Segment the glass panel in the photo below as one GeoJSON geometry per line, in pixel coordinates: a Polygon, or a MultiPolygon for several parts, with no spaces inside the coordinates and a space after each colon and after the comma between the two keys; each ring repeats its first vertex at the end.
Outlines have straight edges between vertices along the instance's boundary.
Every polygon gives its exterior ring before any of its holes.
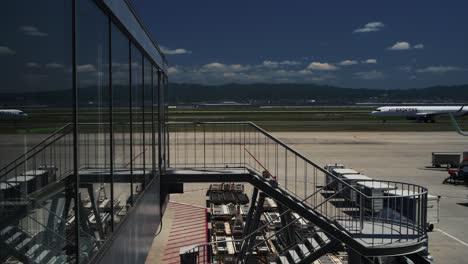
{"type": "Polygon", "coordinates": [[[145,175],[145,183],[147,183],[152,175],[153,165],[152,161],[153,149],[153,138],[152,111],[153,96],[152,91],[152,66],[148,59],[144,58],[144,97],[143,101],[144,105],[145,142],[146,149],[145,150],[145,170],[147,171],[145,175]]]}
{"type": "Polygon", "coordinates": [[[30,246],[37,245],[37,254],[44,253],[45,259],[59,258],[61,262],[73,262],[76,255],[73,188],[57,187],[54,192],[50,192],[49,186],[65,179],[74,182],[73,165],[72,101],[71,46],[71,1],[48,0],[40,1],[3,1],[0,10],[0,134],[0,245],[0,261],[11,263],[33,263],[34,256],[18,249],[17,244],[22,241],[34,241],[30,246]],[[32,195],[41,197],[41,201],[30,200],[32,195]]]}
{"type": "Polygon", "coordinates": [[[159,91],[160,79],[158,71],[156,67],[153,67],[153,107],[152,107],[154,112],[153,119],[154,126],[155,128],[154,132],[155,136],[155,168],[159,170],[159,132],[158,134],[159,126],[159,91]]]}
{"type": "Polygon", "coordinates": [[[78,101],[79,144],[80,192],[81,202],[79,206],[80,212],[80,262],[85,262],[94,252],[100,241],[105,240],[109,234],[111,223],[111,214],[112,203],[110,199],[110,113],[109,62],[109,42],[108,19],[92,0],[77,1],[77,8],[76,21],[77,29],[76,33],[77,39],[77,77],[78,101]]]}
{"type": "MultiPolygon", "coordinates": [[[[121,174],[131,176],[130,169],[131,162],[130,125],[131,110],[130,107],[130,69],[129,65],[130,53],[130,43],[126,36],[112,23],[111,31],[112,69],[112,84],[113,106],[114,156],[114,172],[116,175],[121,174]]],[[[127,207],[131,193],[132,186],[130,177],[127,181],[121,182],[119,181],[114,184],[114,220],[116,224],[120,223],[122,219],[126,214],[127,207]]]]}
{"type": "Polygon", "coordinates": [[[132,156],[134,186],[133,187],[133,194],[139,194],[143,188],[142,183],[144,183],[144,172],[145,164],[144,159],[145,151],[144,136],[143,117],[144,113],[143,108],[143,66],[142,68],[143,57],[140,51],[136,47],[132,45],[131,50],[131,78],[132,116],[132,126],[133,148],[133,158],[132,156]]]}

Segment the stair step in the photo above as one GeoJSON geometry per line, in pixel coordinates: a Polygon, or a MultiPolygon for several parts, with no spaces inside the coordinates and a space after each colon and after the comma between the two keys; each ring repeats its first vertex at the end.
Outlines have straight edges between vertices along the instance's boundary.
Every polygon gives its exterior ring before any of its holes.
{"type": "Polygon", "coordinates": [[[13,231],[14,227],[15,226],[8,226],[4,228],[0,231],[0,235],[2,236],[6,236],[9,232],[13,231]]]}
{"type": "Polygon", "coordinates": [[[290,263],[287,258],[286,256],[279,256],[280,263],[283,264],[289,264],[290,263]]]}
{"type": "Polygon", "coordinates": [[[312,251],[313,251],[317,250],[320,246],[320,244],[313,238],[307,238],[307,240],[309,243],[311,247],[312,251]]]}
{"type": "Polygon", "coordinates": [[[34,244],[26,253],[26,255],[30,256],[34,256],[35,252],[37,252],[37,251],[41,246],[38,244],[34,244]]]}
{"type": "Polygon", "coordinates": [[[54,264],[55,262],[56,260],[57,262],[58,257],[54,256],[53,257],[49,259],[49,261],[45,264],[54,264]]]}
{"type": "Polygon", "coordinates": [[[323,242],[327,242],[329,239],[327,235],[325,233],[321,232],[317,232],[317,234],[323,242]]]}
{"type": "Polygon", "coordinates": [[[67,256],[63,256],[63,255],[61,256],[55,256],[50,259],[47,263],[48,264],[63,264],[67,263],[67,256]]]}
{"type": "Polygon", "coordinates": [[[36,258],[35,261],[40,263],[44,262],[49,259],[52,255],[50,250],[46,250],[42,251],[36,258]]]}
{"type": "Polygon", "coordinates": [[[307,257],[310,253],[309,249],[307,248],[305,244],[298,244],[297,247],[302,255],[302,256],[307,257]]]}
{"type": "Polygon", "coordinates": [[[27,237],[26,238],[17,244],[15,248],[19,251],[20,251],[25,248],[25,247],[31,240],[31,238],[27,237]]]}
{"type": "Polygon", "coordinates": [[[290,259],[292,263],[296,263],[301,259],[295,250],[291,249],[292,250],[288,250],[288,253],[290,257],[290,259]]]}
{"type": "Polygon", "coordinates": [[[18,240],[24,233],[18,231],[18,232],[15,233],[7,239],[5,241],[6,243],[11,245],[15,245],[15,243],[14,242],[18,240]]]}

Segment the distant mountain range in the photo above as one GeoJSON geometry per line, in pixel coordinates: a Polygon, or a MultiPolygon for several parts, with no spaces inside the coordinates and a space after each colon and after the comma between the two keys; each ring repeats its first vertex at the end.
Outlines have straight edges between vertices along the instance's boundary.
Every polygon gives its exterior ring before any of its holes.
{"type": "MultiPolygon", "coordinates": [[[[438,86],[414,89],[394,90],[366,89],[344,88],[324,85],[310,84],[270,84],[266,83],[250,84],[237,84],[211,85],[189,84],[170,83],[169,100],[171,104],[231,101],[243,103],[300,104],[314,102],[318,104],[340,104],[373,103],[429,102],[434,103],[468,103],[468,84],[452,86],[438,86]]],[[[35,105],[65,107],[72,107],[71,90],[66,90],[35,92],[9,93],[0,93],[0,107],[27,106],[35,105]]],[[[97,94],[99,90],[93,87],[79,89],[79,98],[80,104],[91,105],[106,98],[105,91],[101,89],[101,95],[97,94]]],[[[114,103],[126,105],[128,98],[128,87],[118,86],[114,88],[114,103]]]]}
{"type": "Polygon", "coordinates": [[[468,102],[468,84],[453,86],[436,86],[432,87],[415,89],[393,90],[367,89],[341,88],[332,86],[312,84],[269,84],[265,83],[251,84],[228,84],[212,86],[193,84],[178,84],[174,83],[170,85],[170,102],[182,103],[214,101],[235,101],[244,102],[259,101],[282,102],[305,102],[313,100],[317,103],[321,104],[334,103],[357,103],[374,102],[378,103],[413,102],[468,102]]]}

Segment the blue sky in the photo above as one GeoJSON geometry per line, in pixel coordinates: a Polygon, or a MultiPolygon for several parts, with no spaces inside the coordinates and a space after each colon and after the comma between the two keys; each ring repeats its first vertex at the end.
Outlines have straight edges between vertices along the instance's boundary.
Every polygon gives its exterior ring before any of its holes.
{"type": "Polygon", "coordinates": [[[170,81],[208,84],[272,82],[320,83],[345,87],[391,89],[461,84],[468,83],[468,15],[468,1],[407,1],[339,1],[335,0],[323,1],[240,1],[153,1],[133,0],[133,5],[153,36],[166,52],[170,66],[170,81]]]}

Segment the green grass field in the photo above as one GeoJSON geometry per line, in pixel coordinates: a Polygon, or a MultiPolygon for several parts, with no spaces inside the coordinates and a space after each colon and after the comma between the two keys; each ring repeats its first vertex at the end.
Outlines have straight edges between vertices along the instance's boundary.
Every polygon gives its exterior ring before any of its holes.
{"type": "MultiPolygon", "coordinates": [[[[248,107],[244,108],[188,109],[169,109],[169,121],[199,122],[206,121],[244,121],[255,122],[268,131],[454,131],[448,117],[436,117],[436,123],[432,124],[393,118],[385,123],[381,120],[368,115],[374,109],[367,107],[352,107],[322,107],[300,108],[258,108],[248,107]]],[[[72,123],[72,109],[23,109],[29,116],[28,120],[18,122],[4,121],[0,123],[0,134],[28,133],[49,134],[68,123],[72,123]]],[[[80,112],[79,121],[85,123],[108,122],[109,118],[102,110],[99,117],[97,109],[84,109],[80,112]]],[[[128,109],[115,109],[114,122],[129,122],[128,109]]],[[[464,130],[468,130],[468,117],[459,120],[464,130]]],[[[134,120],[141,120],[141,110],[134,114],[134,120]]],[[[150,109],[145,109],[146,119],[150,119],[150,109]]]]}

